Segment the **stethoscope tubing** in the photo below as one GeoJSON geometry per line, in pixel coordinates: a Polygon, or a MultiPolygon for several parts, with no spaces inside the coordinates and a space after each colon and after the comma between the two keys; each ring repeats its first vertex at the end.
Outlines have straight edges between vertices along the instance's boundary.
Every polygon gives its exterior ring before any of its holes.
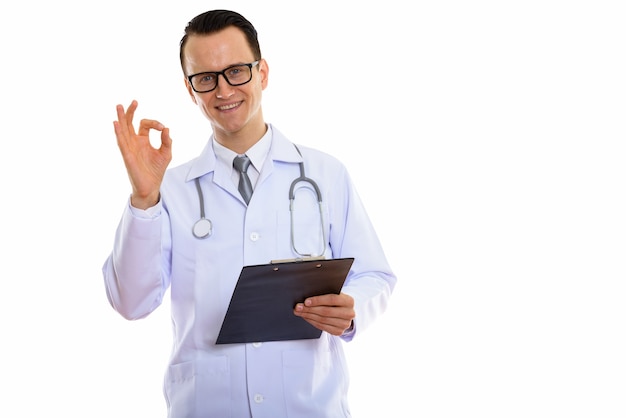
{"type": "MultiPolygon", "coordinates": [[[[301,257],[322,257],[326,249],[326,235],[324,227],[323,208],[322,195],[319,187],[316,182],[305,175],[304,163],[299,161],[300,176],[294,179],[291,184],[289,190],[290,227],[291,231],[290,235],[292,250],[301,257]],[[295,247],[294,221],[294,213],[295,191],[296,185],[301,182],[305,182],[312,186],[316,194],[318,202],[321,230],[322,247],[319,255],[302,253],[295,247]]],[[[203,192],[200,183],[199,178],[194,179],[199,200],[200,210],[200,219],[193,225],[192,230],[193,235],[199,239],[204,239],[212,235],[212,223],[205,215],[205,205],[203,192]]],[[[300,155],[302,155],[295,143],[294,146],[300,155]]]]}
{"type": "Polygon", "coordinates": [[[204,197],[200,183],[199,178],[195,178],[195,183],[199,199],[200,205],[200,219],[194,224],[192,228],[192,232],[195,237],[199,239],[203,239],[209,237],[212,233],[212,222],[208,219],[205,216],[204,197]]]}

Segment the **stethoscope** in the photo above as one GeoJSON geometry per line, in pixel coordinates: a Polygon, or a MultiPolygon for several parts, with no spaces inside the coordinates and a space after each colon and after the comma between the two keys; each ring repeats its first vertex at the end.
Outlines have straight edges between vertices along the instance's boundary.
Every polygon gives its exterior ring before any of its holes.
{"type": "MultiPolygon", "coordinates": [[[[320,189],[316,182],[305,176],[304,163],[299,161],[300,176],[294,179],[291,184],[289,189],[290,211],[290,227],[291,231],[290,236],[291,244],[293,251],[301,257],[322,257],[326,249],[326,235],[324,227],[322,197],[320,189]],[[295,186],[301,182],[309,183],[313,188],[317,197],[321,228],[321,248],[319,254],[305,253],[299,251],[295,246],[294,219],[295,186]]],[[[204,239],[212,236],[212,223],[205,215],[204,198],[199,178],[194,178],[200,205],[200,219],[193,225],[192,232],[195,237],[199,239],[204,239]]],[[[294,146],[300,155],[302,154],[294,143],[294,146]]]]}

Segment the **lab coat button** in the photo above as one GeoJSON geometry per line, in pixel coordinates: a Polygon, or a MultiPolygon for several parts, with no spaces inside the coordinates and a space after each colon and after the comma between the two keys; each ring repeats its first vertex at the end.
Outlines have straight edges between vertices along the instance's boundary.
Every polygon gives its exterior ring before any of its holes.
{"type": "Polygon", "coordinates": [[[254,397],[255,404],[256,403],[262,403],[264,401],[264,397],[260,394],[256,394],[254,397]]]}
{"type": "Polygon", "coordinates": [[[261,346],[263,344],[260,342],[256,342],[252,344],[253,346],[253,347],[257,348],[261,346]]]}
{"type": "Polygon", "coordinates": [[[255,232],[254,232],[250,234],[250,240],[253,241],[258,241],[259,237],[259,234],[255,232]]]}

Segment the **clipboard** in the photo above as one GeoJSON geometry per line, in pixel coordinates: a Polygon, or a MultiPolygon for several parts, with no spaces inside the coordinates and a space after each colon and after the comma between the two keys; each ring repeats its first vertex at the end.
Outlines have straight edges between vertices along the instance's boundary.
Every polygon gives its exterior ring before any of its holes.
{"type": "Polygon", "coordinates": [[[293,310],[296,303],[303,302],[307,297],[332,293],[339,294],[355,258],[326,259],[310,260],[304,259],[243,267],[234,290],[217,339],[216,344],[259,342],[320,338],[322,332],[303,319],[294,315],[293,310]]]}

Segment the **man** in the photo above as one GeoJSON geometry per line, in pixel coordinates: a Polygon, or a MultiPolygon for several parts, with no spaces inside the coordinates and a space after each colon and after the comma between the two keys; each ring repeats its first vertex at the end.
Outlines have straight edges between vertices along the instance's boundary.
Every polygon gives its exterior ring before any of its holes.
{"type": "Polygon", "coordinates": [[[396,281],[373,228],[344,166],[332,156],[307,147],[295,145],[263,118],[261,96],[268,83],[269,65],[262,57],[255,28],[244,17],[232,11],[216,10],[201,14],[190,21],[181,40],[180,59],[189,96],[211,124],[213,134],[200,156],[184,165],[166,170],[171,158],[171,140],[168,129],[158,121],[143,119],[136,133],[132,120],[138,104],[134,100],[126,110],[119,104],[114,129],[133,189],[117,230],[112,252],[102,267],[108,298],[113,308],[128,320],[146,317],[160,305],[166,292],[170,289],[174,345],[165,379],[165,394],[170,417],[349,417],[350,413],[347,401],[348,375],[342,345],[364,330],[384,311],[396,281]],[[320,338],[216,345],[217,337],[242,266],[267,263],[271,260],[297,258],[305,253],[330,258],[355,258],[341,293],[312,296],[294,306],[293,314],[322,331],[320,338]],[[246,155],[251,162],[247,170],[253,192],[249,200],[237,189],[242,175],[232,166],[236,157],[246,155]],[[299,176],[302,162],[308,178],[316,180],[323,203],[320,212],[315,186],[306,182],[297,183],[295,209],[291,222],[289,191],[292,181],[299,176]],[[156,149],[149,144],[149,130],[161,131],[161,145],[156,149]]]}

